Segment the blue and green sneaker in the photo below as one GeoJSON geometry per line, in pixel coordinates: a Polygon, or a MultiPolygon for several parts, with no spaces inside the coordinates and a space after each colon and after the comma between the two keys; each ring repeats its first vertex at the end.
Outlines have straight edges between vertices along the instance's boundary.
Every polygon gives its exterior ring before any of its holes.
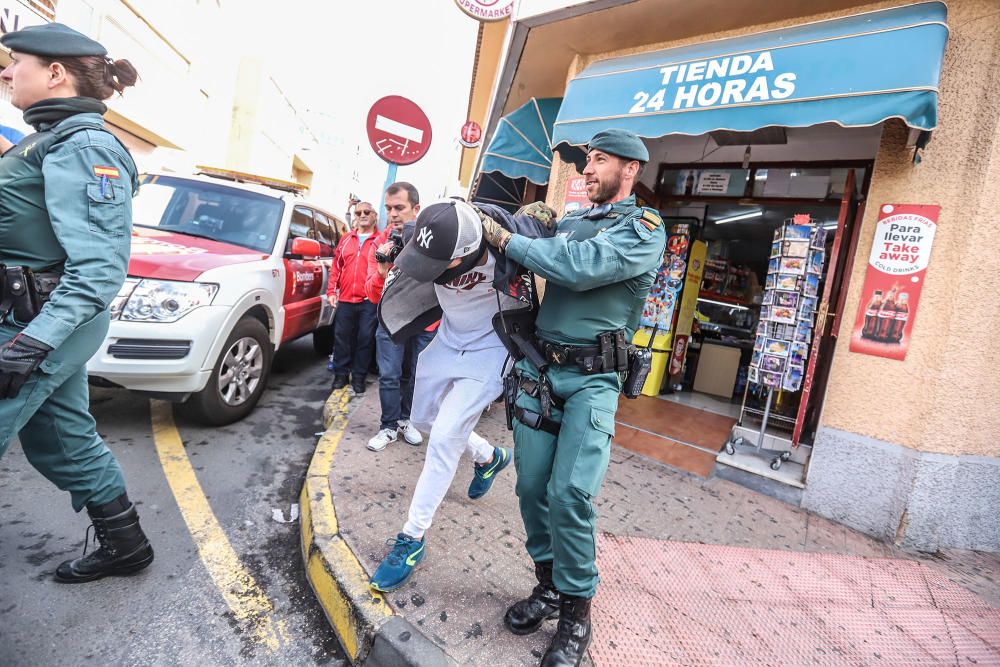
{"type": "Polygon", "coordinates": [[[376,591],[389,592],[396,590],[407,581],[416,565],[422,561],[426,553],[424,539],[418,540],[400,532],[397,537],[388,539],[386,544],[392,547],[390,551],[384,558],[370,580],[370,587],[376,591]]]}
{"type": "Polygon", "coordinates": [[[490,490],[496,474],[508,466],[512,459],[510,451],[501,447],[494,447],[494,457],[492,462],[484,465],[474,464],[474,476],[470,484],[468,491],[468,497],[472,499],[477,499],[483,496],[490,490]]]}

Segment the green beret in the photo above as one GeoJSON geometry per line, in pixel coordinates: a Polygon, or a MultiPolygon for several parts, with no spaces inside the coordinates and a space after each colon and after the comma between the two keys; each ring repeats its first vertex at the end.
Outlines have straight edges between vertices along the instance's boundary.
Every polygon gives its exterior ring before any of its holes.
{"type": "Polygon", "coordinates": [[[85,56],[107,56],[107,50],[100,43],[81,33],[65,25],[58,23],[48,23],[46,24],[26,27],[17,31],[5,34],[0,39],[0,43],[12,51],[51,58],[85,56]]]}
{"type": "Polygon", "coordinates": [[[644,163],[649,161],[649,153],[641,139],[634,133],[619,129],[609,129],[595,134],[589,143],[587,151],[597,149],[610,154],[630,160],[635,160],[644,163]]]}

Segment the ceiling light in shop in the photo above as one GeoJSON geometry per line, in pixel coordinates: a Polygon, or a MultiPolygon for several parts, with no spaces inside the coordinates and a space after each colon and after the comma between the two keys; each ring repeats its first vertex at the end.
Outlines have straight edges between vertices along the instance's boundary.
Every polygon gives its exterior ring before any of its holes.
{"type": "Polygon", "coordinates": [[[828,230],[837,228],[839,226],[839,222],[835,221],[831,221],[833,222],[828,222],[823,224],[823,229],[828,230]]]}
{"type": "Polygon", "coordinates": [[[749,308],[745,306],[740,305],[731,303],[718,301],[704,298],[698,298],[697,301],[726,307],[731,309],[738,310],[749,310],[749,308]]]}
{"type": "Polygon", "coordinates": [[[716,225],[759,217],[763,215],[763,210],[757,210],[721,218],[714,221],[716,225]]]}

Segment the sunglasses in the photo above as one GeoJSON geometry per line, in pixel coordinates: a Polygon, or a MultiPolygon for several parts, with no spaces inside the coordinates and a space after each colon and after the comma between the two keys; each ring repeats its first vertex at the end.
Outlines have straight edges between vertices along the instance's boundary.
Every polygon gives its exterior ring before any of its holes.
{"type": "Polygon", "coordinates": [[[357,215],[365,216],[374,214],[374,210],[356,210],[355,213],[357,215]]]}

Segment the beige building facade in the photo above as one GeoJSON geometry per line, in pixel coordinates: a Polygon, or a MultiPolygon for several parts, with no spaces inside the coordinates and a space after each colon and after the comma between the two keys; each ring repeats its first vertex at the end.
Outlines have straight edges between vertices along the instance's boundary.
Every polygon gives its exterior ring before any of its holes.
{"type": "MultiPolygon", "coordinates": [[[[781,143],[717,144],[718,136],[673,136],[666,120],[661,135],[647,140],[651,155],[638,192],[664,215],[684,214],[693,207],[661,194],[664,174],[691,164],[716,165],[721,169],[788,166],[858,169],[856,221],[848,221],[841,249],[847,259],[836,281],[841,300],[830,303],[830,348],[823,353],[826,381],[816,406],[817,416],[800,461],[801,506],[870,534],[912,548],[931,551],[941,547],[1000,550],[1000,524],[994,512],[1000,501],[1000,389],[995,332],[1000,330],[1000,238],[992,229],[1000,204],[1000,13],[992,0],[952,0],[947,7],[948,38],[941,65],[937,125],[930,139],[895,118],[868,127],[846,128],[832,124],[784,128],[781,143]],[[850,343],[881,207],[887,203],[940,206],[937,230],[905,360],[898,360],[851,351],[850,343]]],[[[503,116],[533,98],[562,97],[571,81],[593,62],[795,27],[811,23],[905,6],[904,2],[741,0],[718,4],[655,0],[559,3],[525,0],[515,10],[496,81],[484,141],[488,144],[503,116]]],[[[555,155],[547,189],[547,203],[561,210],[566,202],[567,184],[577,171],[555,155]]],[[[830,220],[837,221],[837,210],[830,205],[830,220]]]]}
{"type": "MultiPolygon", "coordinates": [[[[139,70],[139,84],[108,100],[105,118],[110,130],[129,148],[141,171],[193,172],[200,164],[311,184],[332,178],[323,171],[328,161],[308,157],[318,144],[301,112],[262,63],[243,52],[257,50],[253,43],[233,31],[242,10],[239,2],[194,0],[109,0],[95,3],[87,0],[0,0],[0,31],[5,32],[57,20],[104,43],[111,57],[128,59],[139,70]]],[[[24,133],[31,132],[21,119],[21,112],[9,105],[9,89],[0,83],[0,124],[24,133]]],[[[9,56],[0,48],[0,66],[9,62],[9,56]]]]}

